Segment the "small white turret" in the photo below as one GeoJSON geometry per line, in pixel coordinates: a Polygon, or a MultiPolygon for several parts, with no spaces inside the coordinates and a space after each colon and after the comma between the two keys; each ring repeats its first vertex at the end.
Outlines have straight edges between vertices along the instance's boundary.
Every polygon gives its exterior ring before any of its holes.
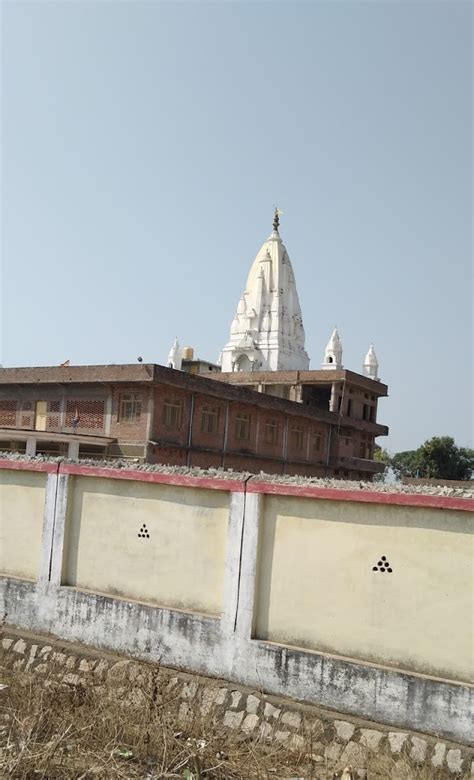
{"type": "Polygon", "coordinates": [[[342,344],[336,327],[335,327],[329,340],[325,350],[324,361],[321,368],[325,370],[342,369],[342,344]]]}
{"type": "Polygon", "coordinates": [[[380,381],[378,375],[379,364],[372,344],[370,344],[369,349],[365,357],[363,368],[363,374],[368,377],[376,381],[380,381]]]}
{"type": "Polygon", "coordinates": [[[182,356],[180,348],[177,337],[176,337],[172,345],[168,355],[167,363],[167,367],[172,368],[177,370],[181,370],[182,362],[182,356]]]}

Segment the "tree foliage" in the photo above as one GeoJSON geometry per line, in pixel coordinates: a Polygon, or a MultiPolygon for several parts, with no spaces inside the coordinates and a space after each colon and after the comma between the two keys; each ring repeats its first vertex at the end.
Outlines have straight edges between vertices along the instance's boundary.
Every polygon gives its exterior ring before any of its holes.
{"type": "Polygon", "coordinates": [[[471,479],[474,468],[474,450],[456,446],[453,437],[443,436],[445,437],[434,437],[421,445],[418,449],[397,453],[391,457],[390,464],[396,475],[400,477],[415,477],[460,480],[466,480],[471,479]]]}

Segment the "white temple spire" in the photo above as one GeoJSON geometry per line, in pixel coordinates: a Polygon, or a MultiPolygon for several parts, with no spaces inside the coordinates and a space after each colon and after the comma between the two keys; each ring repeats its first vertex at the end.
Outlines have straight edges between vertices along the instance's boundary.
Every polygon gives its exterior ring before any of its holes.
{"type": "Polygon", "coordinates": [[[280,211],[275,209],[271,234],[261,247],[251,267],[244,292],[239,302],[231,327],[229,340],[222,351],[222,372],[240,371],[307,370],[309,366],[309,358],[304,347],[305,337],[300,306],[292,266],[286,249],[279,235],[280,211]]]}
{"type": "Polygon", "coordinates": [[[182,360],[182,356],[179,344],[177,337],[176,337],[170,349],[168,356],[167,363],[167,367],[172,368],[177,370],[181,370],[182,360]]]}
{"type": "Polygon", "coordinates": [[[379,364],[374,350],[373,344],[370,344],[369,349],[365,357],[363,368],[363,374],[368,377],[376,381],[380,381],[378,375],[379,364]]]}
{"type": "Polygon", "coordinates": [[[338,333],[337,326],[336,326],[333,331],[326,347],[324,356],[324,360],[322,364],[322,369],[327,370],[342,369],[342,344],[338,333]]]}

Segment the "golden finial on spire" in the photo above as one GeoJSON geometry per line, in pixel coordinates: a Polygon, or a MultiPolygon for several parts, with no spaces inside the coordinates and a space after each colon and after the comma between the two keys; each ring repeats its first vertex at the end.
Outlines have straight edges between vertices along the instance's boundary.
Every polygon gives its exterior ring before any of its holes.
{"type": "Polygon", "coordinates": [[[282,210],[275,206],[274,213],[273,226],[273,230],[278,232],[280,221],[279,216],[283,213],[282,210]]]}

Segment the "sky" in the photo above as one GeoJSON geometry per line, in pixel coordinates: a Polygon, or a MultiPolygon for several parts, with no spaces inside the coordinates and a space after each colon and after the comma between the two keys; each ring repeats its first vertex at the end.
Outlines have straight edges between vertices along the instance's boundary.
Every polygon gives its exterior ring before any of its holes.
{"type": "Polygon", "coordinates": [[[330,332],[336,323],[342,339],[344,367],[360,372],[369,343],[373,342],[390,396],[379,405],[379,421],[390,426],[389,438],[377,440],[392,452],[415,448],[433,435],[451,435],[463,447],[473,442],[472,98],[472,3],[453,0],[282,2],[158,2],[3,0],[1,7],[1,363],[5,366],[122,363],[144,361],[164,363],[175,335],[201,358],[215,360],[228,338],[230,324],[253,259],[270,232],[274,205],[282,209],[280,233],[293,263],[312,368],[319,368],[330,332]]]}

